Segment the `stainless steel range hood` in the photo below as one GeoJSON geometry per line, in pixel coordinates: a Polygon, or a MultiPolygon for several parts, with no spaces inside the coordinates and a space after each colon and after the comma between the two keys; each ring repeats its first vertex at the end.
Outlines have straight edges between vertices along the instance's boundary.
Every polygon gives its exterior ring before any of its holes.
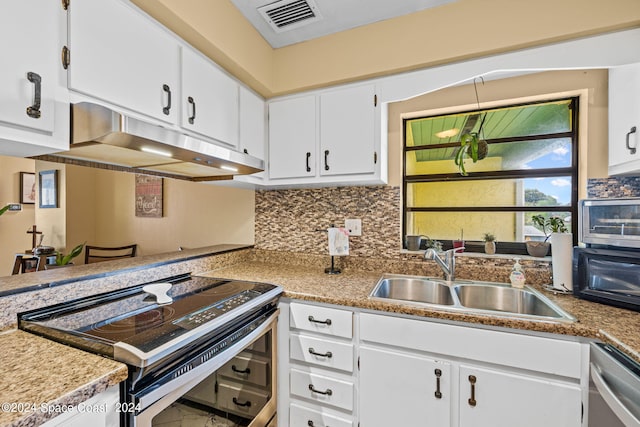
{"type": "Polygon", "coordinates": [[[235,175],[244,175],[263,171],[264,162],[247,154],[237,152],[185,134],[173,129],[169,129],[124,115],[118,112],[97,104],[84,102],[71,105],[71,139],[70,150],[51,155],[60,158],[86,162],[111,165],[128,168],[136,172],[150,171],[157,175],[200,181],[230,179],[235,175]]]}

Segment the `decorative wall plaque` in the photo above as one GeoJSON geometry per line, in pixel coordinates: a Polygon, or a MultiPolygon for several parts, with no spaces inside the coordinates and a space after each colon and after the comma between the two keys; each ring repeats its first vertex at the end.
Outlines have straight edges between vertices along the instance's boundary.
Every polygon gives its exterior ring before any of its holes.
{"type": "Polygon", "coordinates": [[[162,218],[163,214],[163,178],[147,175],[139,174],[135,174],[135,216],[140,217],[162,218]]]}

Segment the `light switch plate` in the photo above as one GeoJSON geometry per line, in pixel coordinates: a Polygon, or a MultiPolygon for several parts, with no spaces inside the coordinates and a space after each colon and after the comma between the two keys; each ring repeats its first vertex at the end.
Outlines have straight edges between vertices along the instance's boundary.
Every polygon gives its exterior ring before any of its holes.
{"type": "Polygon", "coordinates": [[[349,231],[349,235],[352,236],[361,236],[362,234],[362,220],[360,219],[345,219],[345,228],[349,231]]]}

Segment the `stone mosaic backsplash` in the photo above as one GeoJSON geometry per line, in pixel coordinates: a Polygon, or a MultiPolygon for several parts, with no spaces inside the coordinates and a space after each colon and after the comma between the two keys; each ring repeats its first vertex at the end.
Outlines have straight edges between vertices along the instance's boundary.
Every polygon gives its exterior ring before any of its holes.
{"type": "Polygon", "coordinates": [[[304,253],[328,256],[328,239],[325,230],[333,224],[337,227],[344,227],[344,219],[362,219],[362,236],[350,236],[350,256],[397,258],[401,248],[400,232],[401,228],[401,191],[399,187],[379,186],[371,187],[338,187],[307,189],[267,190],[256,191],[255,216],[255,245],[256,249],[304,253]]]}
{"type": "Polygon", "coordinates": [[[587,183],[587,198],[615,198],[640,197],[640,176],[630,176],[628,177],[614,177],[598,179],[589,179],[587,183]]]}

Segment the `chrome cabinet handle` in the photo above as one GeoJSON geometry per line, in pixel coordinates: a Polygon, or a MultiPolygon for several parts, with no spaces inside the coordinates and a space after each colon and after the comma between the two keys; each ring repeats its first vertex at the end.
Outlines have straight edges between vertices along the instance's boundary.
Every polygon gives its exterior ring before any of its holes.
{"type": "Polygon", "coordinates": [[[630,144],[630,136],[632,133],[636,133],[637,128],[635,127],[637,126],[632,126],[634,127],[631,127],[629,132],[626,135],[626,147],[629,151],[630,149],[630,154],[635,154],[636,152],[636,147],[631,147],[630,144]]]}
{"type": "Polygon", "coordinates": [[[328,163],[329,150],[325,150],[324,155],[325,170],[330,170],[328,163]]]}
{"type": "Polygon", "coordinates": [[[307,172],[311,172],[311,167],[310,169],[309,161],[312,153],[308,152],[306,154],[306,170],[307,172]]]}
{"type": "Polygon", "coordinates": [[[315,352],[314,348],[311,348],[311,346],[308,350],[309,353],[313,355],[321,357],[332,358],[332,352],[330,351],[325,352],[327,353],[319,353],[315,352]]]}
{"type": "Polygon", "coordinates": [[[477,381],[476,377],[472,375],[471,374],[468,378],[469,381],[471,386],[471,396],[468,400],[468,404],[473,407],[475,407],[477,403],[476,399],[475,398],[475,385],[477,381]]]}
{"type": "Polygon", "coordinates": [[[317,320],[315,320],[313,316],[308,316],[308,320],[313,323],[324,324],[328,325],[328,326],[332,324],[332,323],[331,319],[327,319],[323,321],[317,320]]]}
{"type": "Polygon", "coordinates": [[[440,390],[440,388],[441,384],[440,379],[442,375],[442,371],[439,369],[435,369],[434,374],[435,372],[436,380],[436,390],[434,394],[437,399],[441,399],[442,398],[442,394],[440,390]]]}
{"type": "Polygon", "coordinates": [[[194,100],[193,97],[189,96],[187,100],[189,105],[190,103],[192,107],[192,114],[189,118],[188,116],[188,122],[193,125],[196,117],[196,105],[194,100]]]}
{"type": "Polygon", "coordinates": [[[242,407],[251,407],[251,401],[241,402],[238,401],[236,397],[233,397],[232,400],[235,405],[242,407]]]}
{"type": "Polygon", "coordinates": [[[310,383],[308,387],[311,392],[324,395],[330,396],[332,395],[332,391],[331,389],[327,389],[324,391],[319,390],[315,389],[313,385],[311,384],[310,383]]]}
{"type": "Polygon", "coordinates": [[[40,75],[34,72],[27,72],[27,79],[35,85],[34,92],[33,105],[26,107],[26,112],[29,117],[37,119],[41,117],[41,110],[40,112],[41,104],[41,82],[42,80],[40,75]]]}
{"type": "Polygon", "coordinates": [[[232,365],[231,368],[233,372],[240,374],[244,374],[249,375],[251,372],[250,368],[242,369],[242,370],[237,368],[236,365],[232,365]]]}
{"type": "MultiPolygon", "coordinates": [[[[315,427],[315,425],[313,421],[312,420],[308,420],[307,425],[307,426],[311,427],[315,427]]],[[[330,427],[329,425],[325,425],[325,427],[330,427]]]]}
{"type": "Polygon", "coordinates": [[[163,108],[163,112],[166,116],[170,114],[171,104],[171,90],[169,86],[170,85],[164,84],[163,85],[162,89],[167,93],[168,97],[167,101],[167,105],[163,108]]]}

